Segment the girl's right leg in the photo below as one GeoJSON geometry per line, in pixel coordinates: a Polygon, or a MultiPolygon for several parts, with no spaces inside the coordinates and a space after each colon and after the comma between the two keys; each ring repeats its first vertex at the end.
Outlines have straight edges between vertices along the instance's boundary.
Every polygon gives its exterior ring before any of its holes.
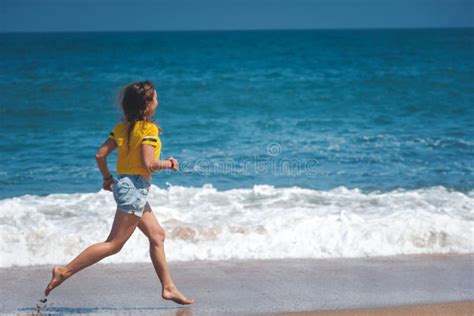
{"type": "Polygon", "coordinates": [[[65,266],[55,266],[52,271],[52,278],[44,292],[46,297],[51,291],[65,280],[77,272],[99,261],[104,258],[120,251],[123,246],[132,234],[137,226],[141,218],[135,215],[126,213],[117,209],[111,231],[106,241],[91,245],[65,266]]]}
{"type": "Polygon", "coordinates": [[[138,228],[148,237],[150,244],[150,256],[156,272],[162,284],[162,295],[163,299],[171,300],[180,304],[192,304],[194,300],[188,298],[179,291],[172,280],[167,264],[164,249],[165,232],[158,222],[152,211],[151,206],[147,203],[144,213],[141,220],[138,225],[138,228]]]}

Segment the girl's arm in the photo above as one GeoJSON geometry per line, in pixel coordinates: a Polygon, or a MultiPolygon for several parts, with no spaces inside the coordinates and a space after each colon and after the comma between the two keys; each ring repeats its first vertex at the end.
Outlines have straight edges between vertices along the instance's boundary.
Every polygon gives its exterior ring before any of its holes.
{"type": "Polygon", "coordinates": [[[110,178],[111,174],[108,167],[106,159],[109,154],[117,147],[115,140],[108,138],[104,143],[99,149],[96,154],[96,159],[98,167],[104,179],[110,178]]]}
{"type": "Polygon", "coordinates": [[[176,159],[172,158],[165,160],[154,160],[155,147],[147,144],[142,144],[142,156],[143,160],[142,162],[145,167],[150,173],[164,169],[169,169],[178,170],[178,163],[176,159]]]}

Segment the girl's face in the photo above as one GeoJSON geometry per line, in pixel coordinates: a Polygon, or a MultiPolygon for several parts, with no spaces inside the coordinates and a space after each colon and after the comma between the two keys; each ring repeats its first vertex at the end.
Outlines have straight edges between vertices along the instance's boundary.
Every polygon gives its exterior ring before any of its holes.
{"type": "Polygon", "coordinates": [[[154,96],[153,100],[150,105],[149,108],[149,115],[151,118],[154,114],[158,105],[158,102],[156,88],[154,91],[154,96]]]}

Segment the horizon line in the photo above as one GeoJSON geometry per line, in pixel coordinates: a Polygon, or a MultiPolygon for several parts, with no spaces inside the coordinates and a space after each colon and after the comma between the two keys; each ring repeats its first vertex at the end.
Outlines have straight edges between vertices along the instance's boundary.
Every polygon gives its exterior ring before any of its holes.
{"type": "Polygon", "coordinates": [[[0,31],[0,34],[30,33],[122,33],[155,32],[159,33],[174,32],[178,33],[181,32],[254,32],[285,31],[338,31],[361,30],[424,30],[439,29],[437,30],[446,29],[474,29],[474,26],[432,26],[410,27],[402,27],[352,27],[348,28],[344,27],[328,28],[276,28],[268,29],[264,28],[248,29],[179,29],[147,30],[63,30],[21,31],[0,31]]]}

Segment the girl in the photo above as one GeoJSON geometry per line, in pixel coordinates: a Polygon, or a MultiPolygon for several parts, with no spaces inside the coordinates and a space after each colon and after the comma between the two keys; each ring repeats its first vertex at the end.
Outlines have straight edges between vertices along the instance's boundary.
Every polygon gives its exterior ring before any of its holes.
{"type": "Polygon", "coordinates": [[[186,298],[175,286],[167,266],[164,250],[164,244],[165,232],[158,222],[149,204],[146,200],[151,184],[151,173],[163,169],[178,170],[178,161],[172,157],[167,160],[159,160],[161,149],[161,143],[157,133],[161,130],[152,119],[158,104],[157,93],[151,81],[146,81],[133,83],[125,87],[120,94],[121,104],[125,120],[116,124],[105,143],[101,146],[96,155],[97,164],[103,176],[103,188],[113,192],[114,199],[117,203],[117,209],[111,231],[106,241],[91,245],[65,266],[55,266],[52,270],[52,278],[44,292],[47,297],[51,291],[65,280],[77,272],[95,263],[108,256],[118,253],[137,227],[148,237],[150,244],[150,254],[154,267],[162,285],[162,298],[181,304],[191,304],[195,300],[186,298]],[[118,146],[117,179],[113,178],[107,166],[106,157],[118,146]]]}

